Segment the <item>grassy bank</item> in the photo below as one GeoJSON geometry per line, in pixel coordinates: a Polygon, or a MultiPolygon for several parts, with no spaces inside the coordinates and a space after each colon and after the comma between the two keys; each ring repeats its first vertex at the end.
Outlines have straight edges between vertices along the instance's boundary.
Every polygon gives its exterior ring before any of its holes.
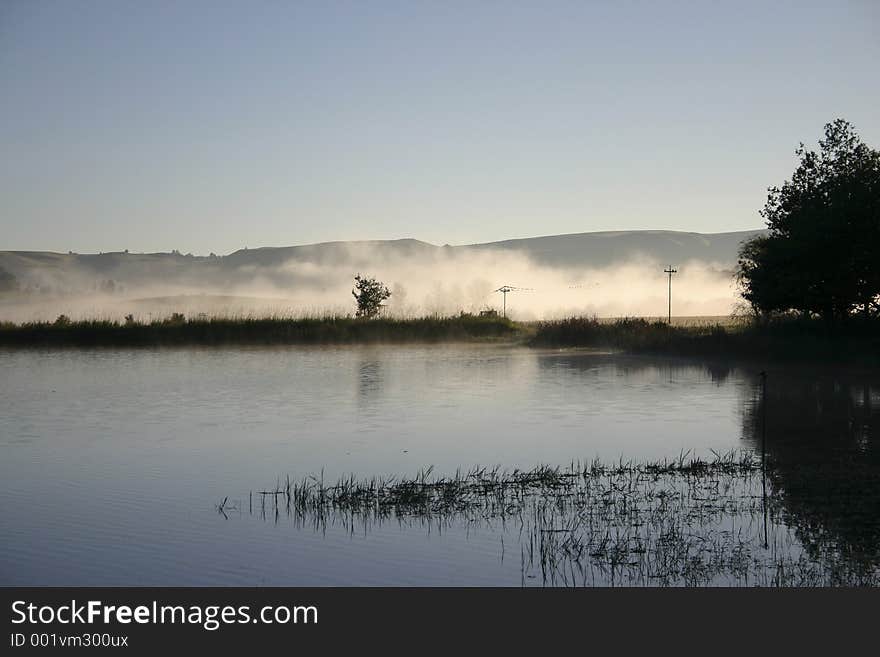
{"type": "Polygon", "coordinates": [[[71,321],[63,317],[54,322],[0,323],[0,345],[13,346],[132,346],[252,344],[320,344],[482,341],[517,338],[521,332],[521,327],[503,318],[466,315],[451,317],[430,317],[411,319],[382,318],[369,320],[347,317],[299,318],[186,318],[180,315],[150,322],[98,320],[71,321]]]}
{"type": "Polygon", "coordinates": [[[534,347],[584,347],[666,355],[777,360],[782,359],[853,363],[880,366],[880,321],[855,319],[846,324],[832,327],[818,320],[781,320],[763,324],[747,322],[668,324],[664,321],[640,319],[601,320],[583,317],[523,324],[499,317],[482,317],[466,314],[451,317],[383,318],[368,320],[344,316],[290,318],[280,317],[187,317],[179,314],[149,322],[104,320],[72,321],[63,316],[53,322],[0,323],[0,346],[154,346],[165,345],[421,343],[492,341],[518,341],[534,347]]]}
{"type": "Polygon", "coordinates": [[[815,360],[880,365],[880,321],[855,318],[845,324],[830,326],[820,320],[785,319],[764,323],[748,322],[711,325],[671,326],[664,322],[639,319],[621,319],[609,323],[593,318],[578,317],[537,323],[530,341],[531,346],[554,347],[589,347],[615,349],[632,352],[690,356],[752,358],[766,360],[815,360]]]}

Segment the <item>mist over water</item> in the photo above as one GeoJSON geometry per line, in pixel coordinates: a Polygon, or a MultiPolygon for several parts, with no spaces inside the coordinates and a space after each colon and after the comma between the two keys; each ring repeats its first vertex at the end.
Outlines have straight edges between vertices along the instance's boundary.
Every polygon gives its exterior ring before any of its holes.
{"type": "MultiPolygon", "coordinates": [[[[502,311],[502,295],[495,291],[504,284],[522,288],[507,295],[507,315],[518,320],[550,319],[573,315],[620,316],[664,316],[667,311],[667,276],[662,272],[667,264],[649,255],[635,254],[610,264],[553,266],[516,251],[485,251],[438,248],[403,254],[364,244],[339,244],[333,257],[289,258],[274,262],[268,256],[239,264],[223,259],[177,257],[181,262],[163,260],[162,264],[141,265],[138,255],[118,254],[113,264],[101,271],[73,260],[62,266],[34,266],[19,275],[24,292],[0,298],[0,319],[7,321],[51,320],[63,313],[73,318],[120,319],[129,314],[144,322],[178,312],[191,316],[236,316],[353,314],[354,307],[351,291],[355,273],[374,276],[393,290],[384,313],[398,317],[474,313],[491,308],[502,311]]],[[[715,316],[732,314],[737,308],[737,290],[729,264],[693,259],[675,264],[678,271],[673,280],[673,314],[680,316],[715,316]]]]}

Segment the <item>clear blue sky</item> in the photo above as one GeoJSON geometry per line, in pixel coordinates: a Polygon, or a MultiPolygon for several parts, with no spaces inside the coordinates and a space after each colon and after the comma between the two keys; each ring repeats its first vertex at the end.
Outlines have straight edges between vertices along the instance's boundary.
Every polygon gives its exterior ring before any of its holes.
{"type": "Polygon", "coordinates": [[[652,228],[714,232],[758,227],[766,188],[791,174],[798,141],[816,142],[825,123],[839,116],[851,120],[868,143],[880,146],[880,4],[874,0],[833,2],[477,2],[217,2],[168,2],[0,0],[0,249],[101,250],[227,252],[240,248],[342,239],[417,238],[443,244],[594,230],[652,228]]]}

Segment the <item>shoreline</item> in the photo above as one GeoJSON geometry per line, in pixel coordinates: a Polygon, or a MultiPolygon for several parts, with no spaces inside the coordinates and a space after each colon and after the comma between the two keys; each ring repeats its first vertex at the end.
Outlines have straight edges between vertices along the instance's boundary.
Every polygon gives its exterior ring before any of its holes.
{"type": "Polygon", "coordinates": [[[451,344],[491,344],[549,349],[595,349],[624,354],[747,360],[858,364],[872,368],[880,366],[880,320],[856,318],[846,324],[832,327],[817,320],[787,319],[764,323],[743,321],[680,325],[642,319],[610,320],[580,317],[536,322],[517,322],[500,317],[483,317],[466,314],[451,317],[391,318],[365,319],[343,316],[292,318],[269,317],[233,318],[188,318],[179,314],[150,322],[102,320],[70,320],[62,316],[54,322],[0,323],[0,347],[11,348],[153,347],[172,346],[210,347],[229,346],[451,344]]]}

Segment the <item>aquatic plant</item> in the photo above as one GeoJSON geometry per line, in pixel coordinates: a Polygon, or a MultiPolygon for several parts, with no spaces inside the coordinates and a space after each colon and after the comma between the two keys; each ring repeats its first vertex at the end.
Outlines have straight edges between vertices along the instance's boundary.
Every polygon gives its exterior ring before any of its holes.
{"type": "MultiPolygon", "coordinates": [[[[677,459],[652,462],[573,462],[564,467],[541,465],[529,470],[477,467],[448,476],[434,476],[432,467],[421,470],[413,477],[366,478],[344,477],[331,484],[324,481],[323,473],[296,481],[286,477],[271,488],[250,493],[246,512],[277,522],[285,516],[299,526],[325,532],[328,526],[342,525],[347,532],[365,532],[386,522],[435,530],[457,525],[498,531],[503,539],[513,534],[519,542],[521,583],[538,582],[545,585],[690,585],[759,585],[790,586],[880,583],[877,566],[841,558],[817,559],[815,551],[806,552],[794,529],[784,524],[783,511],[771,495],[763,496],[762,463],[751,451],[715,454],[713,459],[700,459],[683,452],[677,459]]],[[[246,508],[242,503],[231,503],[226,499],[216,507],[222,515],[246,508]]]]}

